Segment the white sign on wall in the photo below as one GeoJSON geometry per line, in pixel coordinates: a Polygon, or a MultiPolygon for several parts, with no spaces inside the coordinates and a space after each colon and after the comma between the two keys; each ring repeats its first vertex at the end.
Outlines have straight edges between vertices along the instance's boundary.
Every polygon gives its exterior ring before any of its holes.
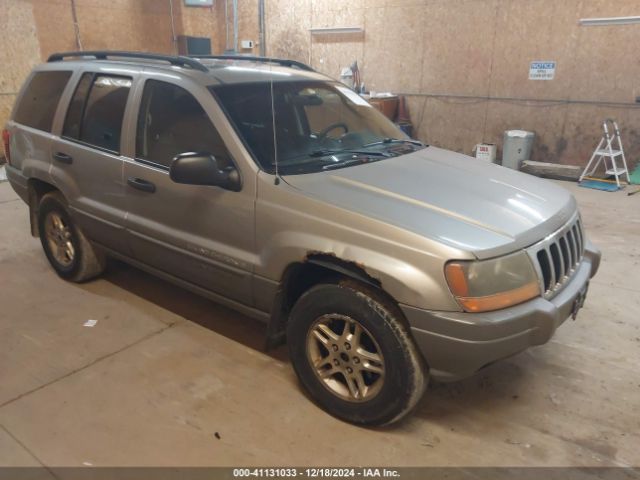
{"type": "Polygon", "coordinates": [[[530,63],[529,76],[529,80],[553,80],[555,75],[556,65],[556,61],[535,61],[530,63]]]}

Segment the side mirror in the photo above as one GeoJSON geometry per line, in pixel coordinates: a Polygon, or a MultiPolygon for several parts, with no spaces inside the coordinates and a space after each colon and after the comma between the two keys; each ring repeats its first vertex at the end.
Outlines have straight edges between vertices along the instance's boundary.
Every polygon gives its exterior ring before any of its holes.
{"type": "Polygon", "coordinates": [[[205,185],[216,186],[230,190],[237,191],[240,189],[240,178],[238,172],[235,168],[231,167],[221,170],[218,165],[216,158],[212,155],[208,153],[197,153],[189,152],[178,155],[174,158],[171,164],[169,173],[172,180],[177,183],[196,185],[205,185]]]}

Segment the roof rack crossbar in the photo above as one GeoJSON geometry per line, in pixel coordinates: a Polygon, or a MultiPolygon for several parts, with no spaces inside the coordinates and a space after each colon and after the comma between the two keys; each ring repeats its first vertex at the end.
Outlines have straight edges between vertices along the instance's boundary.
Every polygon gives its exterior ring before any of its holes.
{"type": "Polygon", "coordinates": [[[97,60],[105,60],[109,57],[144,59],[169,62],[172,65],[184,67],[190,67],[196,70],[207,72],[208,68],[198,61],[193,58],[184,56],[176,56],[160,54],[139,52],[121,51],[73,51],[71,52],[64,52],[51,54],[47,61],[52,62],[62,61],[67,58],[82,57],[93,57],[97,60]]]}
{"type": "Polygon", "coordinates": [[[264,63],[274,63],[288,67],[295,67],[307,71],[314,71],[314,69],[308,65],[294,60],[283,59],[268,57],[237,55],[191,55],[190,58],[207,59],[232,60],[249,61],[264,63]]]}

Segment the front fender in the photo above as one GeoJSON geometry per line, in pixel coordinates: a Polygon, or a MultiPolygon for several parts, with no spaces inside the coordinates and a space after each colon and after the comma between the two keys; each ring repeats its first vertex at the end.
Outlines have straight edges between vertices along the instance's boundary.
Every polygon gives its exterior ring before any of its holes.
{"type": "Polygon", "coordinates": [[[322,237],[304,232],[284,231],[271,236],[268,246],[263,249],[261,257],[262,272],[257,272],[269,278],[280,279],[288,266],[295,262],[303,263],[316,256],[333,257],[340,261],[353,264],[375,280],[390,295],[398,302],[418,307],[427,305],[442,310],[459,310],[459,306],[446,286],[443,261],[437,258],[424,255],[423,262],[410,262],[388,254],[388,250],[371,249],[356,245],[343,243],[327,237],[322,237]]]}

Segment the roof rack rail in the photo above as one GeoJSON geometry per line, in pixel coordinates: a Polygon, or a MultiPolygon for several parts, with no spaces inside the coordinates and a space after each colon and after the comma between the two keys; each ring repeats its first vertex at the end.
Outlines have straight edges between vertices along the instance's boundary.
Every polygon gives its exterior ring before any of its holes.
{"type": "Polygon", "coordinates": [[[295,67],[307,71],[315,71],[313,68],[301,62],[293,60],[283,59],[268,57],[238,55],[237,55],[190,55],[191,58],[206,59],[232,60],[249,61],[264,63],[274,63],[288,67],[295,67]]]}
{"type": "Polygon", "coordinates": [[[208,72],[208,68],[198,61],[193,58],[182,56],[176,56],[160,54],[139,52],[121,51],[73,51],[71,52],[64,52],[51,54],[47,61],[52,62],[62,61],[66,58],[81,57],[93,57],[97,60],[105,60],[109,57],[129,58],[138,59],[144,59],[169,62],[172,65],[184,67],[190,67],[198,71],[208,72]]]}

